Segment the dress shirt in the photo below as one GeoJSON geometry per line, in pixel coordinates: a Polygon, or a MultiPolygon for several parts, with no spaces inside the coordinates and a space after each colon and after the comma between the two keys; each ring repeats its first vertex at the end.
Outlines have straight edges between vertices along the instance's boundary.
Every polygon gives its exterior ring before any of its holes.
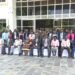
{"type": "Polygon", "coordinates": [[[65,40],[63,38],[61,45],[63,47],[70,47],[70,40],[69,39],[65,40]]]}
{"type": "Polygon", "coordinates": [[[56,39],[55,41],[54,38],[51,42],[51,46],[55,47],[59,46],[59,40],[56,39]]]}
{"type": "Polygon", "coordinates": [[[21,46],[22,44],[22,40],[20,38],[19,40],[15,40],[15,41],[14,45],[17,46],[21,46]]]}

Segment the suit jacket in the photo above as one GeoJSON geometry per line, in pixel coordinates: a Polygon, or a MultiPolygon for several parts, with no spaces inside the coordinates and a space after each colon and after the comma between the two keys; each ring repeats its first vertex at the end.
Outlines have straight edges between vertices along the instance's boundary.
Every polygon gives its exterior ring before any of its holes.
{"type": "Polygon", "coordinates": [[[27,40],[25,39],[29,36],[29,32],[24,32],[24,39],[27,40]],[[26,36],[27,34],[27,37],[26,36]]]}
{"type": "MultiPolygon", "coordinates": [[[[50,39],[48,37],[47,40],[47,47],[50,47],[50,39]]],[[[45,40],[46,38],[44,38],[42,42],[44,48],[45,40]]]]}
{"type": "Polygon", "coordinates": [[[38,47],[41,48],[42,48],[42,44],[43,46],[42,41],[42,37],[38,37],[34,39],[33,42],[34,47],[36,44],[36,39],[38,39],[37,44],[38,47]]]}
{"type": "MultiPolygon", "coordinates": [[[[16,33],[16,37],[19,37],[19,33],[17,31],[16,33]]],[[[16,32],[13,32],[13,37],[15,40],[14,36],[15,37],[14,33],[16,32]]]]}

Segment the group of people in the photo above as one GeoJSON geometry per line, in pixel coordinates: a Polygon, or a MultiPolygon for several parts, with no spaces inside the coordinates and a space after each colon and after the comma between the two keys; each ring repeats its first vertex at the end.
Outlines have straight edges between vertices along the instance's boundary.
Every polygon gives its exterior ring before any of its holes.
{"type": "Polygon", "coordinates": [[[19,32],[15,29],[13,33],[10,29],[9,31],[6,30],[0,34],[0,42],[1,54],[5,55],[6,53],[6,49],[8,46],[8,55],[13,55],[15,48],[18,48],[19,54],[19,55],[23,55],[23,51],[26,56],[29,54],[29,56],[34,56],[33,52],[35,48],[36,50],[37,48],[38,57],[42,57],[44,56],[43,53],[44,49],[47,49],[48,51],[48,57],[50,57],[52,52],[53,56],[56,56],[56,52],[60,58],[61,56],[62,58],[62,54],[64,49],[67,50],[68,54],[68,57],[70,57],[74,58],[75,46],[75,34],[73,30],[72,29],[68,30],[67,29],[65,30],[61,29],[61,30],[59,29],[55,30],[57,29],[51,30],[51,29],[48,31],[40,30],[36,30],[36,32],[25,30],[24,32],[22,31],[19,32]]]}

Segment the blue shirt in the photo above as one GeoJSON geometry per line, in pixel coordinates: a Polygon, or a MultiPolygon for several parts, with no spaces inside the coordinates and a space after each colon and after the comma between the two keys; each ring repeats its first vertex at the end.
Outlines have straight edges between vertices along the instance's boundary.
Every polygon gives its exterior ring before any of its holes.
{"type": "Polygon", "coordinates": [[[3,34],[2,32],[2,38],[3,40],[7,40],[8,42],[9,37],[9,33],[4,32],[3,34]]]}

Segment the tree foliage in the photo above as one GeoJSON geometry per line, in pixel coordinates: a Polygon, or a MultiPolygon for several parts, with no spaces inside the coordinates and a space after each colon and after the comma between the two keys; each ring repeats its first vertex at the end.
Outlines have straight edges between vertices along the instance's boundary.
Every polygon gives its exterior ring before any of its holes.
{"type": "Polygon", "coordinates": [[[6,30],[6,27],[2,27],[4,26],[1,24],[0,25],[0,32],[2,32],[6,30]]]}

